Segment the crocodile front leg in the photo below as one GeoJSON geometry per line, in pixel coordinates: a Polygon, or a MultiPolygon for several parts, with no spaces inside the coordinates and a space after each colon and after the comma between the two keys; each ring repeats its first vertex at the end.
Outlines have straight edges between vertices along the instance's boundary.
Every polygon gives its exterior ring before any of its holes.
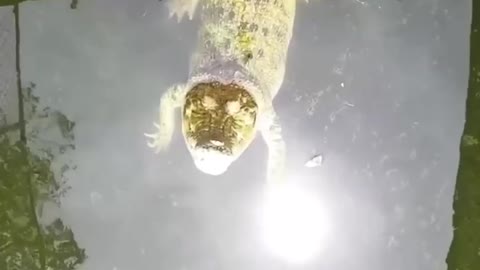
{"type": "Polygon", "coordinates": [[[260,128],[260,131],[268,149],[267,172],[267,185],[280,184],[284,182],[285,177],[284,173],[286,169],[284,169],[286,161],[286,147],[281,132],[281,127],[277,116],[272,106],[265,111],[265,115],[264,122],[260,128]]]}
{"type": "Polygon", "coordinates": [[[159,122],[154,124],[157,130],[155,133],[147,133],[143,134],[150,140],[146,143],[149,147],[154,148],[156,153],[167,149],[171,141],[175,126],[175,109],[180,107],[184,98],[185,86],[184,84],[175,84],[168,89],[162,96],[160,101],[159,112],[159,122]]]}

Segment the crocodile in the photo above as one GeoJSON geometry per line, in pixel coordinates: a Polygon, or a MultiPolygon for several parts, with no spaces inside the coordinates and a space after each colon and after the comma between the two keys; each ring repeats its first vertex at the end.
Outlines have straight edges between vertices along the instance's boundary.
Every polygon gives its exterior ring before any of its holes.
{"type": "Polygon", "coordinates": [[[201,9],[197,43],[191,56],[188,81],[174,84],[161,96],[158,123],[154,123],[155,133],[144,133],[148,138],[147,144],[158,153],[167,149],[171,141],[175,126],[175,110],[181,108],[182,135],[196,167],[204,173],[212,175],[222,175],[234,161],[238,159],[251,143],[259,130],[268,148],[268,154],[266,178],[268,183],[281,182],[284,177],[284,168],[286,160],[286,148],[279,119],[273,105],[273,100],[282,85],[285,73],[288,50],[293,31],[296,5],[296,0],[171,0],[167,3],[170,17],[176,17],[179,23],[185,16],[192,20],[197,9],[201,9]]]}

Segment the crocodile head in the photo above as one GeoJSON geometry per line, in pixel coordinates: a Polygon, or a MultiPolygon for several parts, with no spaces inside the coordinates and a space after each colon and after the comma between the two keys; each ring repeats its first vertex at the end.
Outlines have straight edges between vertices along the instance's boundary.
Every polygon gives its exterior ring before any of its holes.
{"type": "Polygon", "coordinates": [[[185,141],[197,168],[206,174],[219,175],[225,172],[233,161],[237,159],[249,145],[253,141],[255,134],[255,127],[258,110],[258,107],[253,97],[243,88],[235,84],[222,84],[218,82],[213,82],[209,83],[200,83],[191,89],[186,96],[182,114],[182,130],[185,141]]]}

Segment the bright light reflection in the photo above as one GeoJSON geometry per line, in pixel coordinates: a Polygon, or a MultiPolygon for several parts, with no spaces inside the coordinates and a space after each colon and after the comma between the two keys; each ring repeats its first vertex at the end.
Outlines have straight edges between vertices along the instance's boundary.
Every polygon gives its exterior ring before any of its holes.
{"type": "Polygon", "coordinates": [[[265,204],[261,215],[263,239],[268,248],[274,255],[279,256],[291,263],[303,263],[311,259],[321,251],[326,245],[327,236],[330,230],[330,223],[324,208],[318,199],[312,194],[293,186],[272,187],[268,190],[265,204]]]}

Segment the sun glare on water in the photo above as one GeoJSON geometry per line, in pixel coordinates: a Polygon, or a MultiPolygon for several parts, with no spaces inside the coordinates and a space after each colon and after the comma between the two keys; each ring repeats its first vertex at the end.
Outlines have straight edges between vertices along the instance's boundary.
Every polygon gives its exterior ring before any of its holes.
{"type": "Polygon", "coordinates": [[[327,238],[331,228],[330,221],[324,207],[319,199],[312,194],[293,186],[284,186],[280,187],[274,187],[267,190],[266,199],[261,212],[261,218],[262,238],[266,246],[271,253],[291,263],[304,263],[314,258],[327,244],[327,238]]]}

